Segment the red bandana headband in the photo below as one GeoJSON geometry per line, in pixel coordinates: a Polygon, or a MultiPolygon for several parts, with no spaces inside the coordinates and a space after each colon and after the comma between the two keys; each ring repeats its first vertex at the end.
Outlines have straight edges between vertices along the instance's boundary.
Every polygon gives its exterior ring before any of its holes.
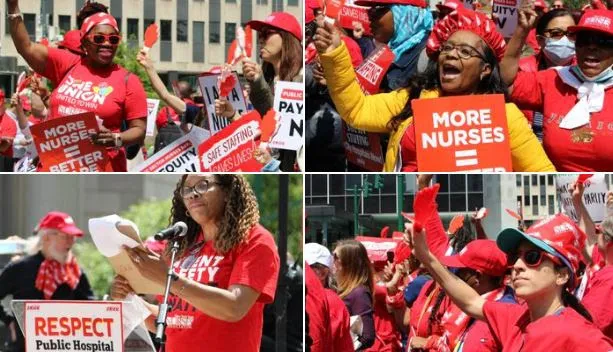
{"type": "Polygon", "coordinates": [[[97,25],[110,25],[119,33],[118,25],[116,19],[111,15],[107,13],[101,12],[90,16],[84,21],[81,27],[81,33],[84,37],[92,29],[97,25]]]}

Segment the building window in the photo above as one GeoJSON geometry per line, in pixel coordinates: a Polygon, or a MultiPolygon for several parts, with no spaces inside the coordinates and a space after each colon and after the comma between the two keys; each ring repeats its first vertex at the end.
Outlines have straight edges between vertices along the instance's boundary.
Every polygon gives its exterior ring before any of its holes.
{"type": "Polygon", "coordinates": [[[521,183],[522,185],[521,180],[522,176],[520,175],[516,175],[516,185],[517,187],[521,187],[521,183]]]}
{"type": "Polygon", "coordinates": [[[327,196],[327,175],[312,175],[312,195],[317,196],[327,196]]]}
{"type": "Polygon", "coordinates": [[[538,215],[539,206],[538,205],[538,196],[532,196],[532,215],[538,215]]]}
{"type": "Polygon", "coordinates": [[[127,20],[127,33],[128,43],[129,43],[131,47],[137,47],[139,42],[139,19],[129,18],[127,20]]]}
{"type": "Polygon", "coordinates": [[[371,195],[368,197],[363,199],[364,205],[364,213],[375,214],[376,214],[380,213],[379,204],[379,197],[375,195],[371,195]]]}
{"type": "Polygon", "coordinates": [[[268,4],[268,0],[257,0],[256,3],[258,5],[266,5],[268,4]]]}
{"type": "Polygon", "coordinates": [[[187,42],[188,40],[188,21],[186,20],[178,20],[177,23],[177,41],[180,42],[187,42]]]}
{"type": "Polygon", "coordinates": [[[178,42],[188,42],[188,22],[189,18],[188,11],[188,0],[178,0],[177,3],[177,34],[176,32],[178,42]]]}
{"type": "Polygon", "coordinates": [[[483,175],[478,175],[471,174],[467,175],[467,191],[470,192],[482,192],[483,190],[483,175]]]}
{"type": "Polygon", "coordinates": [[[536,186],[538,181],[538,176],[533,174],[532,176],[531,174],[531,184],[532,186],[536,186]]]}
{"type": "Polygon", "coordinates": [[[204,63],[204,46],[205,42],[204,38],[204,31],[205,23],[196,21],[193,24],[193,54],[192,61],[197,62],[204,63]]]}
{"type": "Polygon", "coordinates": [[[546,197],[548,197],[544,194],[541,194],[540,197],[540,206],[546,206],[546,197]]]}
{"type": "Polygon", "coordinates": [[[172,21],[170,20],[161,20],[160,23],[160,37],[161,41],[172,41],[172,21]]]}
{"type": "Polygon", "coordinates": [[[530,182],[529,184],[530,179],[529,176],[524,176],[524,184],[523,182],[524,194],[525,196],[529,196],[530,194],[530,182]]]}
{"type": "Polygon", "coordinates": [[[524,206],[530,206],[530,196],[528,195],[524,195],[524,206]]]}
{"type": "Polygon", "coordinates": [[[396,211],[396,206],[397,200],[396,195],[390,196],[392,195],[388,195],[386,196],[381,196],[381,203],[380,205],[382,214],[383,213],[395,213],[396,211]]]}
{"type": "Polygon", "coordinates": [[[71,16],[62,15],[58,15],[58,26],[61,33],[64,34],[69,31],[70,31],[72,27],[71,22],[71,16]]]}
{"type": "Polygon", "coordinates": [[[225,43],[227,44],[231,44],[233,40],[234,41],[236,34],[236,24],[234,23],[225,23],[225,43]]]}
{"type": "Polygon", "coordinates": [[[549,203],[548,206],[549,215],[554,215],[555,213],[555,209],[556,205],[555,204],[554,197],[553,195],[549,195],[548,198],[549,203]]]}
{"type": "MultiPolygon", "coordinates": [[[[346,177],[346,189],[351,189],[356,185],[360,188],[362,184],[361,179],[361,175],[357,174],[347,174],[346,177]]],[[[346,191],[346,194],[351,194],[351,191],[346,191]]]]}
{"type": "Polygon", "coordinates": [[[554,184],[554,176],[552,175],[547,175],[547,182],[549,186],[553,186],[554,184]]]}
{"type": "Polygon", "coordinates": [[[447,174],[439,174],[435,176],[435,182],[440,184],[440,187],[439,192],[449,192],[449,175],[447,174]]]}
{"type": "Polygon", "coordinates": [[[333,174],[329,175],[329,192],[330,194],[343,195],[345,194],[345,175],[341,174],[333,174]]]}
{"type": "Polygon", "coordinates": [[[23,21],[29,35],[31,41],[35,42],[36,40],[36,14],[23,13],[23,21]]]}
{"type": "Polygon", "coordinates": [[[450,177],[450,191],[453,192],[465,192],[466,190],[466,175],[462,174],[451,174],[450,177]]]}
{"type": "Polygon", "coordinates": [[[287,3],[288,6],[298,6],[298,0],[288,0],[287,3]]]}
{"type": "Polygon", "coordinates": [[[468,206],[467,210],[470,211],[477,209],[479,209],[484,206],[483,197],[483,193],[468,193],[468,206]]]}
{"type": "Polygon", "coordinates": [[[307,174],[305,178],[305,183],[304,181],[305,186],[305,190],[304,191],[305,197],[308,197],[312,195],[311,192],[311,175],[307,174]]]}
{"type": "Polygon", "coordinates": [[[220,23],[218,22],[210,22],[209,25],[209,43],[220,43],[220,23]]]}

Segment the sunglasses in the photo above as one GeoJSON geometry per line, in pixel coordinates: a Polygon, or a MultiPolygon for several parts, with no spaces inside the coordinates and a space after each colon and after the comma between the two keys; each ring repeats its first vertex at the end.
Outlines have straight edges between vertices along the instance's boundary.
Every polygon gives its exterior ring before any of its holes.
{"type": "Polygon", "coordinates": [[[270,29],[265,29],[260,32],[260,37],[266,39],[270,37],[272,35],[280,33],[276,30],[270,29]]]}
{"type": "Polygon", "coordinates": [[[199,196],[205,193],[209,190],[211,184],[219,184],[219,183],[205,179],[195,184],[193,187],[185,186],[181,187],[180,194],[183,199],[187,199],[197,194],[199,196]]]}
{"type": "Polygon", "coordinates": [[[613,36],[605,36],[596,34],[592,32],[584,33],[581,32],[576,35],[575,42],[575,47],[583,47],[593,45],[604,48],[609,48],[613,47],[613,36]]]}
{"type": "Polygon", "coordinates": [[[89,35],[88,38],[92,43],[97,45],[101,45],[107,42],[111,45],[114,46],[118,46],[121,41],[121,36],[116,34],[92,34],[94,35],[89,35]]]}
{"type": "Polygon", "coordinates": [[[543,30],[543,35],[542,37],[554,39],[560,39],[566,36],[570,39],[574,39],[574,32],[573,34],[569,34],[569,32],[565,30],[563,30],[559,28],[551,28],[553,29],[548,29],[544,31],[543,30]]]}
{"type": "Polygon", "coordinates": [[[374,22],[377,21],[390,11],[390,7],[388,6],[372,6],[374,7],[370,7],[367,11],[368,18],[370,22],[374,22]]]}
{"type": "Polygon", "coordinates": [[[512,266],[516,263],[519,258],[529,267],[538,267],[542,262],[545,257],[549,258],[552,261],[557,265],[562,265],[561,261],[556,257],[548,253],[541,250],[535,249],[530,249],[532,250],[522,251],[508,256],[508,265],[512,266]]]}
{"type": "Polygon", "coordinates": [[[446,42],[441,45],[440,52],[442,54],[447,55],[455,49],[459,58],[465,60],[469,59],[473,57],[477,57],[485,61],[486,61],[483,55],[475,48],[467,44],[454,44],[446,42]]]}

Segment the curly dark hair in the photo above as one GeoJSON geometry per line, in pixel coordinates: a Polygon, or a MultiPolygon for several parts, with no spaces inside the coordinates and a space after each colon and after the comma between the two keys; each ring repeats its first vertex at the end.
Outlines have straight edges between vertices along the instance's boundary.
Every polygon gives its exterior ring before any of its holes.
{"type": "MultiPolygon", "coordinates": [[[[252,227],[259,223],[260,217],[257,199],[249,183],[242,175],[224,174],[215,174],[216,179],[221,187],[225,192],[227,201],[223,213],[223,217],[218,225],[218,233],[213,245],[217,251],[224,254],[245,242],[252,227]]],[[[187,235],[180,241],[178,255],[179,257],[188,251],[194,244],[202,230],[200,225],[192,218],[186,214],[187,209],[180,192],[188,175],[183,175],[177,184],[173,194],[171,213],[168,221],[172,224],[182,220],[188,227],[187,235]]],[[[169,254],[171,246],[167,246],[164,254],[169,254]]]]}
{"type": "MultiPolygon", "coordinates": [[[[419,99],[422,91],[440,89],[441,85],[439,75],[438,57],[429,61],[426,71],[409,80],[407,86],[399,89],[408,89],[409,94],[409,98],[403,110],[388,122],[388,128],[395,131],[403,121],[413,116],[412,106],[411,104],[414,99],[419,99]]],[[[492,69],[491,74],[481,79],[475,93],[478,94],[503,94],[505,97],[505,101],[509,101],[507,85],[503,82],[497,57],[491,48],[485,44],[483,44],[484,63],[490,65],[492,69]]]]}
{"type": "Polygon", "coordinates": [[[103,4],[94,1],[88,0],[83,6],[77,15],[76,22],[77,20],[77,28],[81,28],[82,25],[85,20],[92,15],[103,12],[108,14],[108,7],[103,4]]]}

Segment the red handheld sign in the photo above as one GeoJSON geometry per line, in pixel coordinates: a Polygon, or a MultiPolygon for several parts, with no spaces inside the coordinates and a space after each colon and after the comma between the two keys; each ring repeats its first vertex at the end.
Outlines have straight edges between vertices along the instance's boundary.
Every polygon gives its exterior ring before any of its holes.
{"type": "Polygon", "coordinates": [[[147,27],[144,37],[144,47],[147,48],[152,48],[155,43],[157,42],[159,35],[159,31],[158,27],[156,23],[153,23],[147,27]]]}

